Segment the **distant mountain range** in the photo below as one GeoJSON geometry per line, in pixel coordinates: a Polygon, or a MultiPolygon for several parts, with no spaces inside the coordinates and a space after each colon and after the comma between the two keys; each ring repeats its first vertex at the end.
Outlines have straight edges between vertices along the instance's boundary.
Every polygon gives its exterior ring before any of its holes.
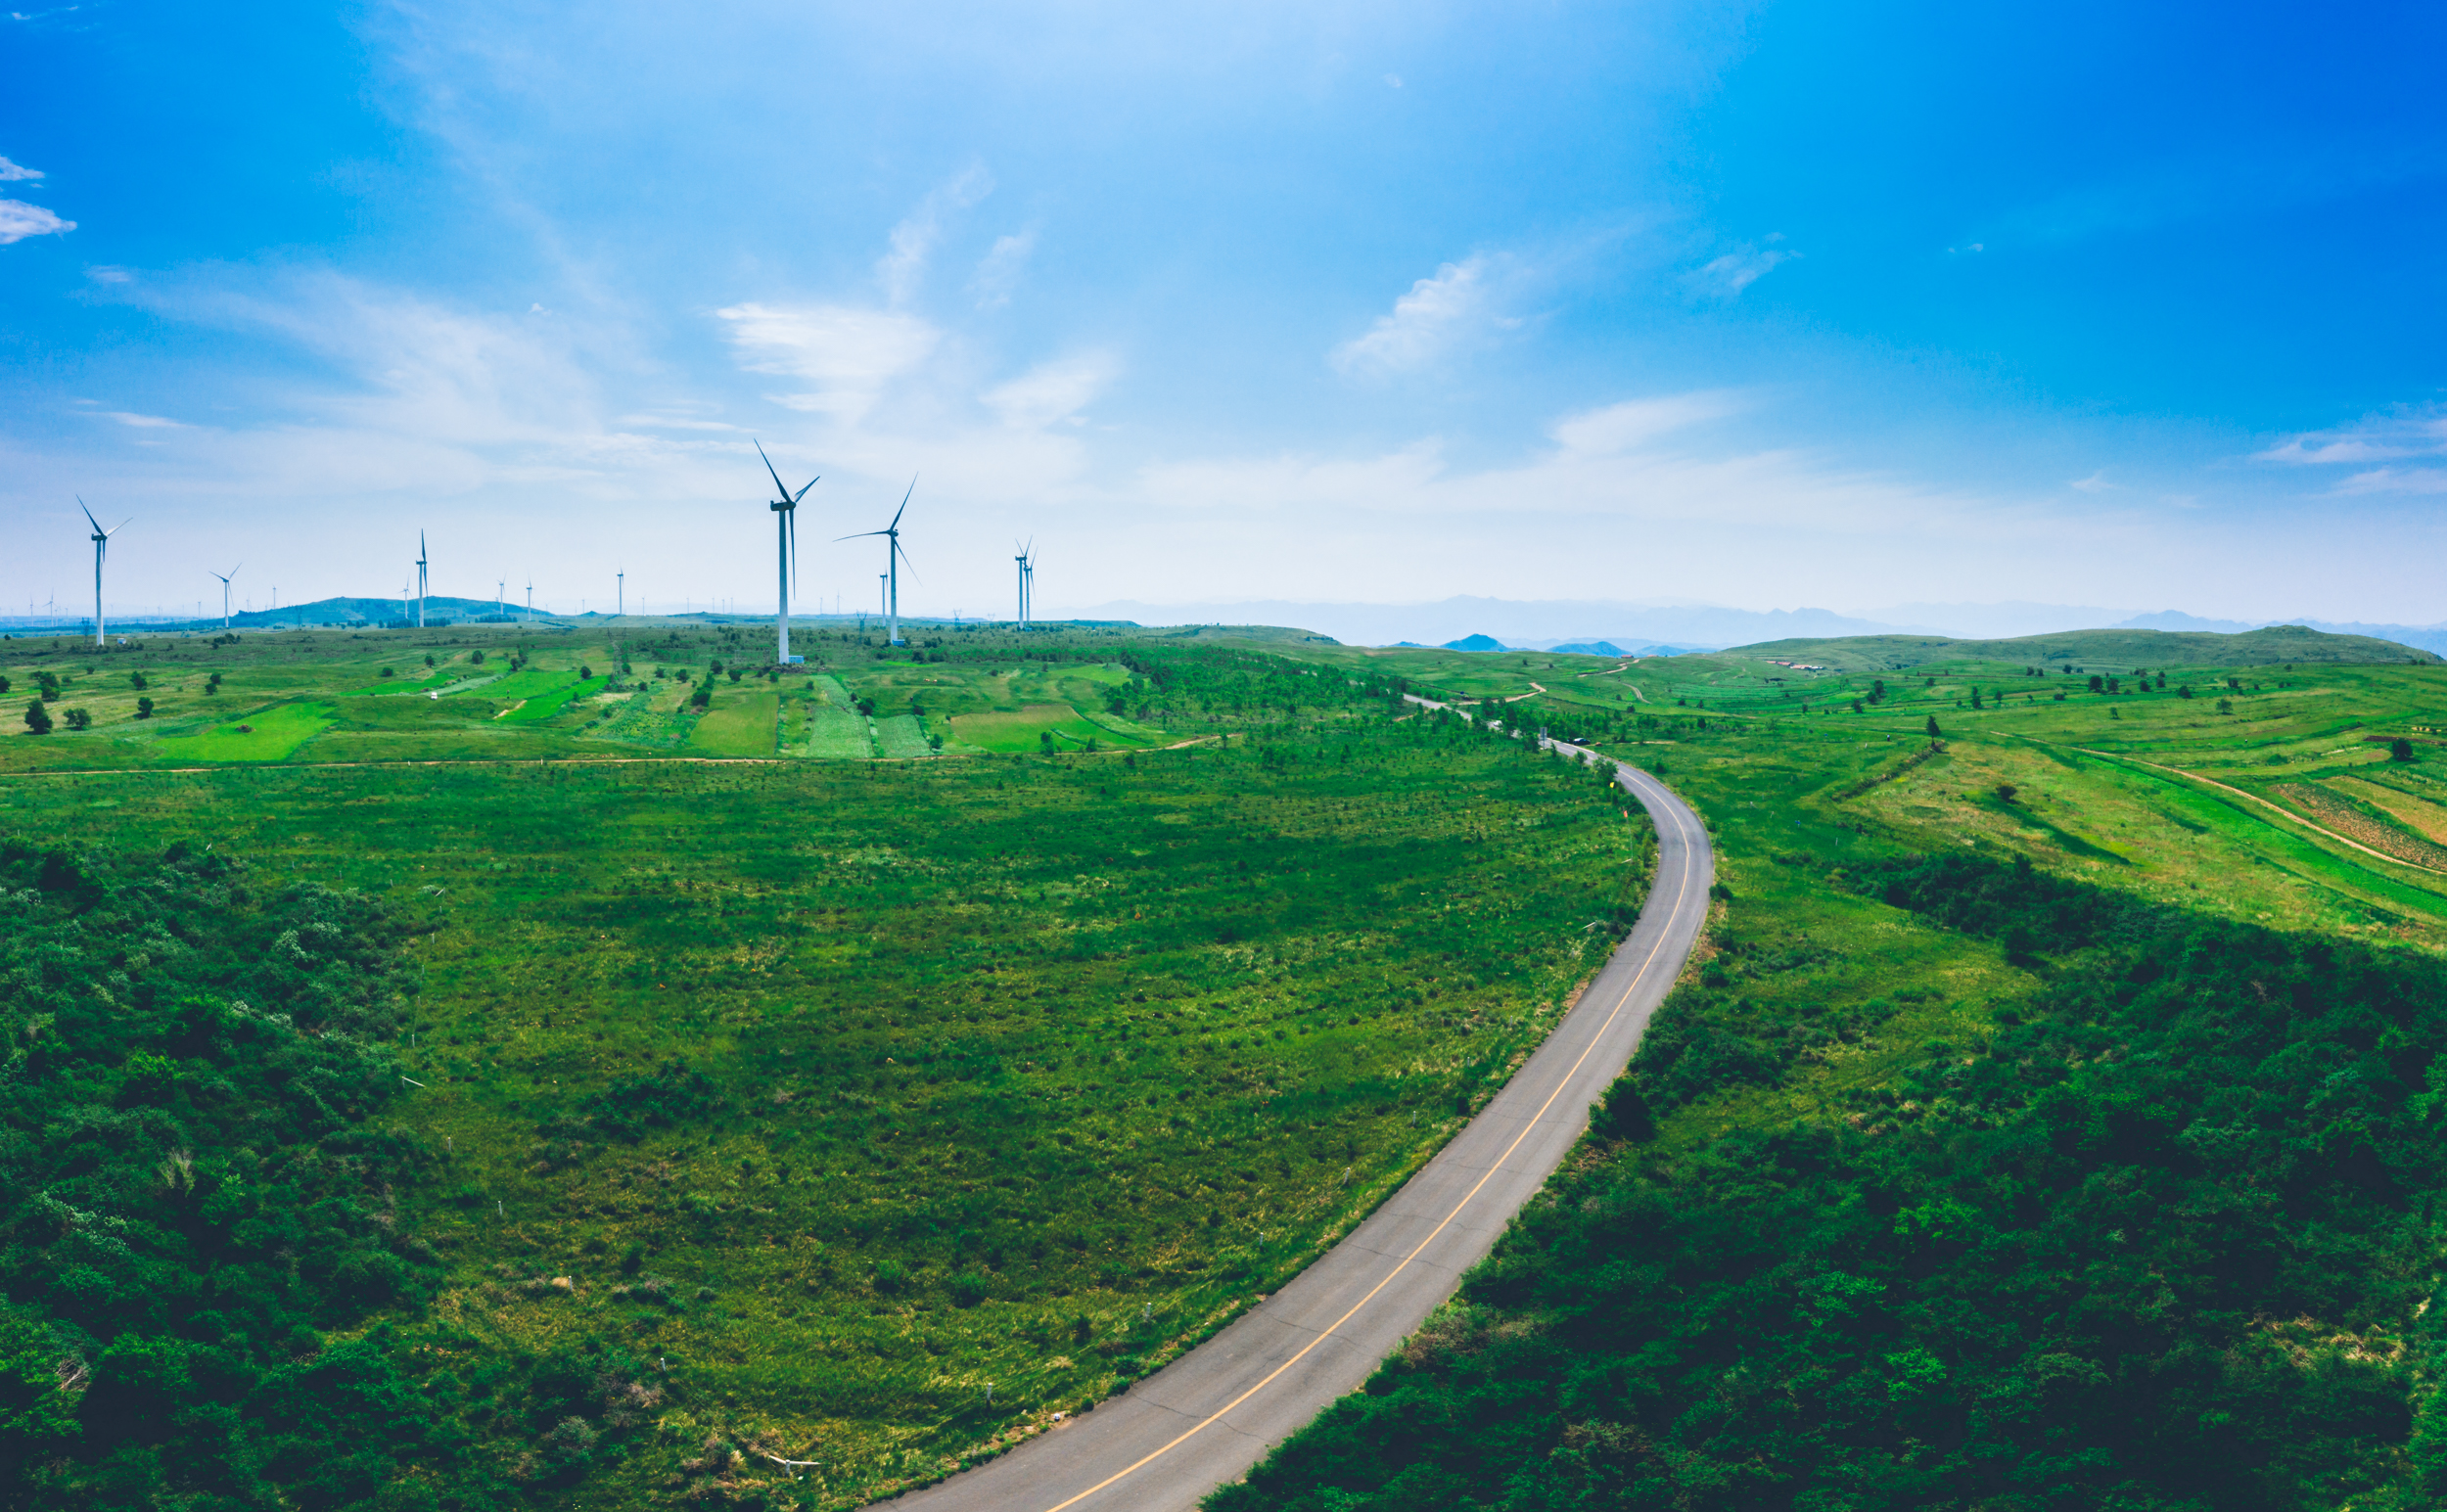
{"type": "Polygon", "coordinates": [[[1902,604],[1852,617],[1815,608],[1762,612],[1714,606],[1562,600],[1526,602],[1464,596],[1409,606],[1269,600],[1172,606],[1124,601],[1097,606],[1081,617],[1151,624],[1201,623],[1288,625],[1314,630],[1352,644],[1450,646],[1475,650],[1558,650],[1585,645],[1612,646],[1596,654],[1655,655],[1792,639],[1897,634],[1924,634],[1987,640],[2086,629],[2136,628],[2235,633],[2272,625],[2296,624],[2332,633],[2368,636],[2447,654],[2447,623],[2424,625],[2328,620],[2304,617],[2251,620],[2211,619],[2172,610],[2142,614],[2109,608],[2014,602],[1999,604],[1902,604]]]}

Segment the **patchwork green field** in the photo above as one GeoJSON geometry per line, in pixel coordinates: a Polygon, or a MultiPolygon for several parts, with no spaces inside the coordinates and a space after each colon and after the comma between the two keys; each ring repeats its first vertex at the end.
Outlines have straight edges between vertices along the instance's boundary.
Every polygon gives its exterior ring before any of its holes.
{"type": "MultiPolygon", "coordinates": [[[[255,874],[386,897],[410,926],[417,999],[388,1043],[401,1080],[378,1118],[425,1172],[383,1196],[385,1236],[419,1302],[332,1314],[325,1346],[374,1336],[439,1415],[399,1462],[451,1504],[637,1505],[674,1476],[730,1486],[748,1473],[704,1444],[826,1462],[807,1504],[854,1505],[1078,1409],[1216,1329],[1355,1221],[1426,1157],[1541,1035],[1637,903],[1640,828],[1593,775],[1482,733],[1408,718],[1387,691],[1208,655],[1145,669],[1193,744],[1164,752],[835,761],[770,756],[781,699],[824,714],[837,695],[953,705],[1084,683],[1118,693],[1134,681],[1085,663],[915,667],[874,684],[854,667],[790,693],[724,675],[679,755],[699,757],[713,738],[762,739],[762,759],[606,762],[585,723],[503,736],[497,722],[411,725],[489,693],[364,700],[290,762],[161,771],[126,743],[27,736],[10,749],[23,776],[0,786],[0,830],[78,852],[207,842],[255,874]],[[434,748],[494,757],[425,765],[434,748]],[[1228,716],[1239,706],[1269,710],[1257,731],[1228,716]]],[[[202,1423],[121,1454],[176,1481],[182,1459],[230,1456],[226,1430],[202,1423]]],[[[713,669],[661,647],[663,678],[631,652],[647,710],[713,669]]],[[[928,713],[884,714],[885,756],[910,751],[928,713]]],[[[107,1305],[70,1313],[100,1349],[111,1341],[107,1305]]]]}
{"type": "MultiPolygon", "coordinates": [[[[2332,940],[2424,972],[2447,940],[2447,795],[2438,776],[2447,667],[2293,638],[2257,663],[2249,637],[2054,644],[2069,661],[1827,642],[1649,661],[1357,649],[1293,632],[947,631],[895,652],[836,631],[808,636],[806,668],[763,667],[748,629],[658,624],[613,636],[548,627],[198,637],[117,649],[0,642],[0,674],[61,718],[0,744],[0,835],[21,839],[23,940],[77,929],[77,877],[138,876],[167,849],[245,863],[231,908],[355,893],[389,911],[332,937],[333,961],[412,986],[396,1016],[309,1032],[394,1066],[284,1168],[322,1172],[329,1225],[247,1253],[289,1266],[310,1333],[249,1342],[191,1329],[142,1335],[133,1293],[240,1243],[241,1127],[184,1021],[96,1032],[100,1070],[41,1091],[117,1141],[92,1172],[5,1198],[24,1257],[55,1253],[45,1201],[119,1215],[134,1267],[76,1291],[12,1290],[0,1334],[50,1402],[58,1357],[93,1374],[73,1450],[0,1441],[0,1475],[42,1474],[61,1504],[126,1505],[172,1494],[278,1496],[304,1505],[590,1506],[693,1498],[847,1507],[995,1451],[1193,1344],[1331,1241],[1414,1168],[1535,1042],[1638,902],[1648,851],[1616,793],[1508,737],[1543,726],[1659,771],[1708,819],[1728,897],[1632,1077],[1537,1218],[1386,1378],[1390,1417],[1340,1407],[1222,1506],[1454,1505],[1538,1464],[1639,1479],[1680,1413],[1732,1379],[1501,1344],[1548,1334],[1568,1304],[1522,1286],[1524,1244],[1565,1253],[1622,1210],[1678,1234],[1677,1201],[1731,1216],[1674,1263],[1698,1280],[1748,1273],[1746,1199],[1800,1130],[1916,1130],[1943,1069],[2087,1011],[2061,995],[2122,944],[2222,922],[2247,953],[2332,940]],[[312,1471],[316,1428],[276,1435],[266,1405],[318,1370],[405,1425],[312,1471]],[[1562,1381],[1592,1369],[1643,1385],[1663,1418],[1575,1416],[1562,1381]],[[1501,1443],[1432,1427],[1434,1413],[1483,1414],[1481,1364],[1511,1384],[1501,1443]],[[1880,890],[1932,855],[1991,868],[1932,893],[1880,890]],[[2039,912],[1965,919],[1929,898],[2019,890],[2039,912]],[[175,1377],[194,1409],[126,1408],[175,1377]],[[1403,690],[1457,701],[1475,721],[1417,712],[1403,690]],[[759,1456],[823,1462],[795,1481],[759,1456]]],[[[2309,1430],[2304,1487],[2359,1454],[2366,1488],[2404,1482],[2413,1364],[2354,1384],[2358,1427],[2309,1430]]],[[[2413,1338],[2421,1294],[2369,1280],[2410,1253],[2374,1229],[2328,1295],[2285,1295],[2310,1327],[2413,1338]]],[[[1627,1505],[1728,1501],[1697,1443],[1627,1505]]],[[[1962,1348],[1882,1321],[1876,1361],[1962,1348]]],[[[2384,1102],[2397,1119],[2431,1051],[2409,1040],[2384,1102]]],[[[98,1002],[141,1003],[161,966],[125,965],[98,1002]]],[[[42,1034],[32,997],[4,1004],[21,1051],[42,1034]]],[[[1682,1343],[1741,1369],[1741,1332],[1682,1343]]],[[[1861,1474],[1848,1439],[1810,1475],[1861,1474]]],[[[1531,1475],[1524,1508],[1564,1494],[1531,1475]]],[[[2125,1418],[2160,1410],[2137,1383],[2125,1418]]]]}

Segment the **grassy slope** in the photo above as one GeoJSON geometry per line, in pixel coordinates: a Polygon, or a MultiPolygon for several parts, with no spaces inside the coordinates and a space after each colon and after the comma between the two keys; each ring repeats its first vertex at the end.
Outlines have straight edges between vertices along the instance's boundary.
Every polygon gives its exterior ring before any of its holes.
{"type": "Polygon", "coordinates": [[[2398,663],[2432,665],[2442,661],[2435,654],[2370,637],[2327,634],[2296,626],[2279,626],[2234,634],[2120,629],[2088,630],[1990,640],[1896,635],[1785,640],[1736,648],[1731,654],[1752,658],[1777,658],[1828,664],[1844,670],[1880,671],[1916,667],[1926,664],[1979,661],[2121,667],[2228,666],[2285,663],[2398,663]]]}
{"type": "MultiPolygon", "coordinates": [[[[453,710],[484,691],[444,699],[357,699],[308,765],[0,782],[5,827],[61,841],[211,838],[256,857],[262,872],[383,891],[447,922],[429,943],[409,1125],[452,1153],[448,1175],[403,1210],[448,1256],[455,1282],[416,1337],[469,1367],[604,1337],[667,1359],[665,1430],[645,1456],[584,1483],[580,1502],[630,1505],[711,1432],[830,1461],[834,1501],[938,1472],[951,1455],[1095,1398],[1268,1290],[1401,1180],[1542,1031],[1605,938],[1584,927],[1624,902],[1625,819],[1593,779],[1499,743],[1366,711],[1295,725],[1270,712],[1260,743],[1074,761],[1004,757],[915,763],[326,765],[381,756],[584,754],[583,714],[516,734],[453,710]],[[669,1056],[711,1074],[723,1109],[626,1143],[584,1123],[591,1097],[669,1056]],[[620,1289],[654,1277],[656,1301],[620,1289]]],[[[1057,662],[995,669],[847,666],[850,692],[993,702],[1101,696],[1128,681],[1112,664],[1057,662]]],[[[243,677],[259,694],[364,682],[374,658],[295,669],[260,652],[243,677]]],[[[132,748],[101,736],[10,743],[16,767],[123,763],[132,748]]],[[[683,685],[666,678],[637,701],[664,721],[683,685]]],[[[725,685],[716,698],[768,710],[773,696],[725,685]]]]}

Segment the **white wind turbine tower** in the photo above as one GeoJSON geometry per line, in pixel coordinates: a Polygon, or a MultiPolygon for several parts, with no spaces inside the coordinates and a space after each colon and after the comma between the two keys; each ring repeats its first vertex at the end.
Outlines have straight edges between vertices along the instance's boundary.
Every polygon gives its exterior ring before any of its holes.
{"type": "Polygon", "coordinates": [[[497,579],[496,608],[496,619],[506,619],[505,599],[506,595],[506,579],[497,579]]]}
{"type": "Polygon", "coordinates": [[[101,647],[107,644],[103,611],[103,566],[109,538],[129,522],[123,520],[121,526],[107,531],[101,527],[79,496],[80,509],[86,514],[93,530],[91,538],[96,547],[95,589],[96,593],[95,645],[101,647]]]}
{"type": "Polygon", "coordinates": [[[1034,573],[1037,563],[1033,553],[1033,538],[1021,565],[1024,598],[1026,613],[1030,618],[1029,622],[1033,622],[1033,595],[1034,573]]]}
{"type": "Polygon", "coordinates": [[[820,474],[795,493],[786,486],[759,443],[752,438],[777,488],[777,499],[767,505],[777,518],[777,664],[788,664],[794,661],[789,648],[789,599],[791,582],[795,572],[795,512],[800,502],[820,479],[820,474]]]}
{"type": "Polygon", "coordinates": [[[532,584],[531,577],[526,586],[527,599],[526,618],[530,623],[532,619],[532,584]]]}
{"type": "Polygon", "coordinates": [[[888,645],[902,644],[898,628],[897,575],[899,565],[908,560],[899,541],[899,526],[914,488],[914,474],[912,482],[889,526],[877,531],[854,533],[837,539],[845,540],[882,535],[888,539],[888,570],[885,578],[884,612],[888,622],[888,645]]]}
{"type": "Polygon", "coordinates": [[[230,628],[230,603],[231,581],[238,571],[243,567],[243,563],[233,567],[229,574],[209,573],[222,581],[224,589],[224,631],[230,628]]]}
{"type": "Polygon", "coordinates": [[[428,565],[425,532],[420,529],[420,556],[416,560],[417,577],[416,627],[424,627],[427,591],[427,574],[428,565]]]}
{"type": "Polygon", "coordinates": [[[1014,558],[1018,581],[1017,623],[1024,627],[1029,621],[1029,553],[1033,547],[1033,539],[1028,545],[1020,545],[1020,549],[1014,558]]]}

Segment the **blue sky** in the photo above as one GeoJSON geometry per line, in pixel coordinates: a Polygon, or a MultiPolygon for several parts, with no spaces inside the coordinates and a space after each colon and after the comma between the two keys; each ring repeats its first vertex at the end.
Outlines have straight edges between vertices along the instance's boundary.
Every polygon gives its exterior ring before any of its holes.
{"type": "Polygon", "coordinates": [[[195,603],[232,561],[254,601],[394,592],[425,527],[442,593],[534,581],[539,604],[600,606],[624,568],[634,603],[771,603],[770,532],[751,435],[799,481],[823,474],[802,522],[805,596],[871,602],[881,553],[829,537],[879,526],[915,474],[904,604],[927,612],[1007,613],[1012,536],[1037,538],[1042,607],[1270,597],[1397,602],[1457,594],[1834,607],[2015,600],[2424,622],[2447,619],[2436,512],[2447,499],[2447,137],[2436,80],[2447,25],[2433,8],[2030,4],[894,6],[192,6],[109,0],[14,14],[0,33],[0,614],[81,595],[88,552],[72,493],[132,524],[112,552],[114,604],[195,603]]]}

